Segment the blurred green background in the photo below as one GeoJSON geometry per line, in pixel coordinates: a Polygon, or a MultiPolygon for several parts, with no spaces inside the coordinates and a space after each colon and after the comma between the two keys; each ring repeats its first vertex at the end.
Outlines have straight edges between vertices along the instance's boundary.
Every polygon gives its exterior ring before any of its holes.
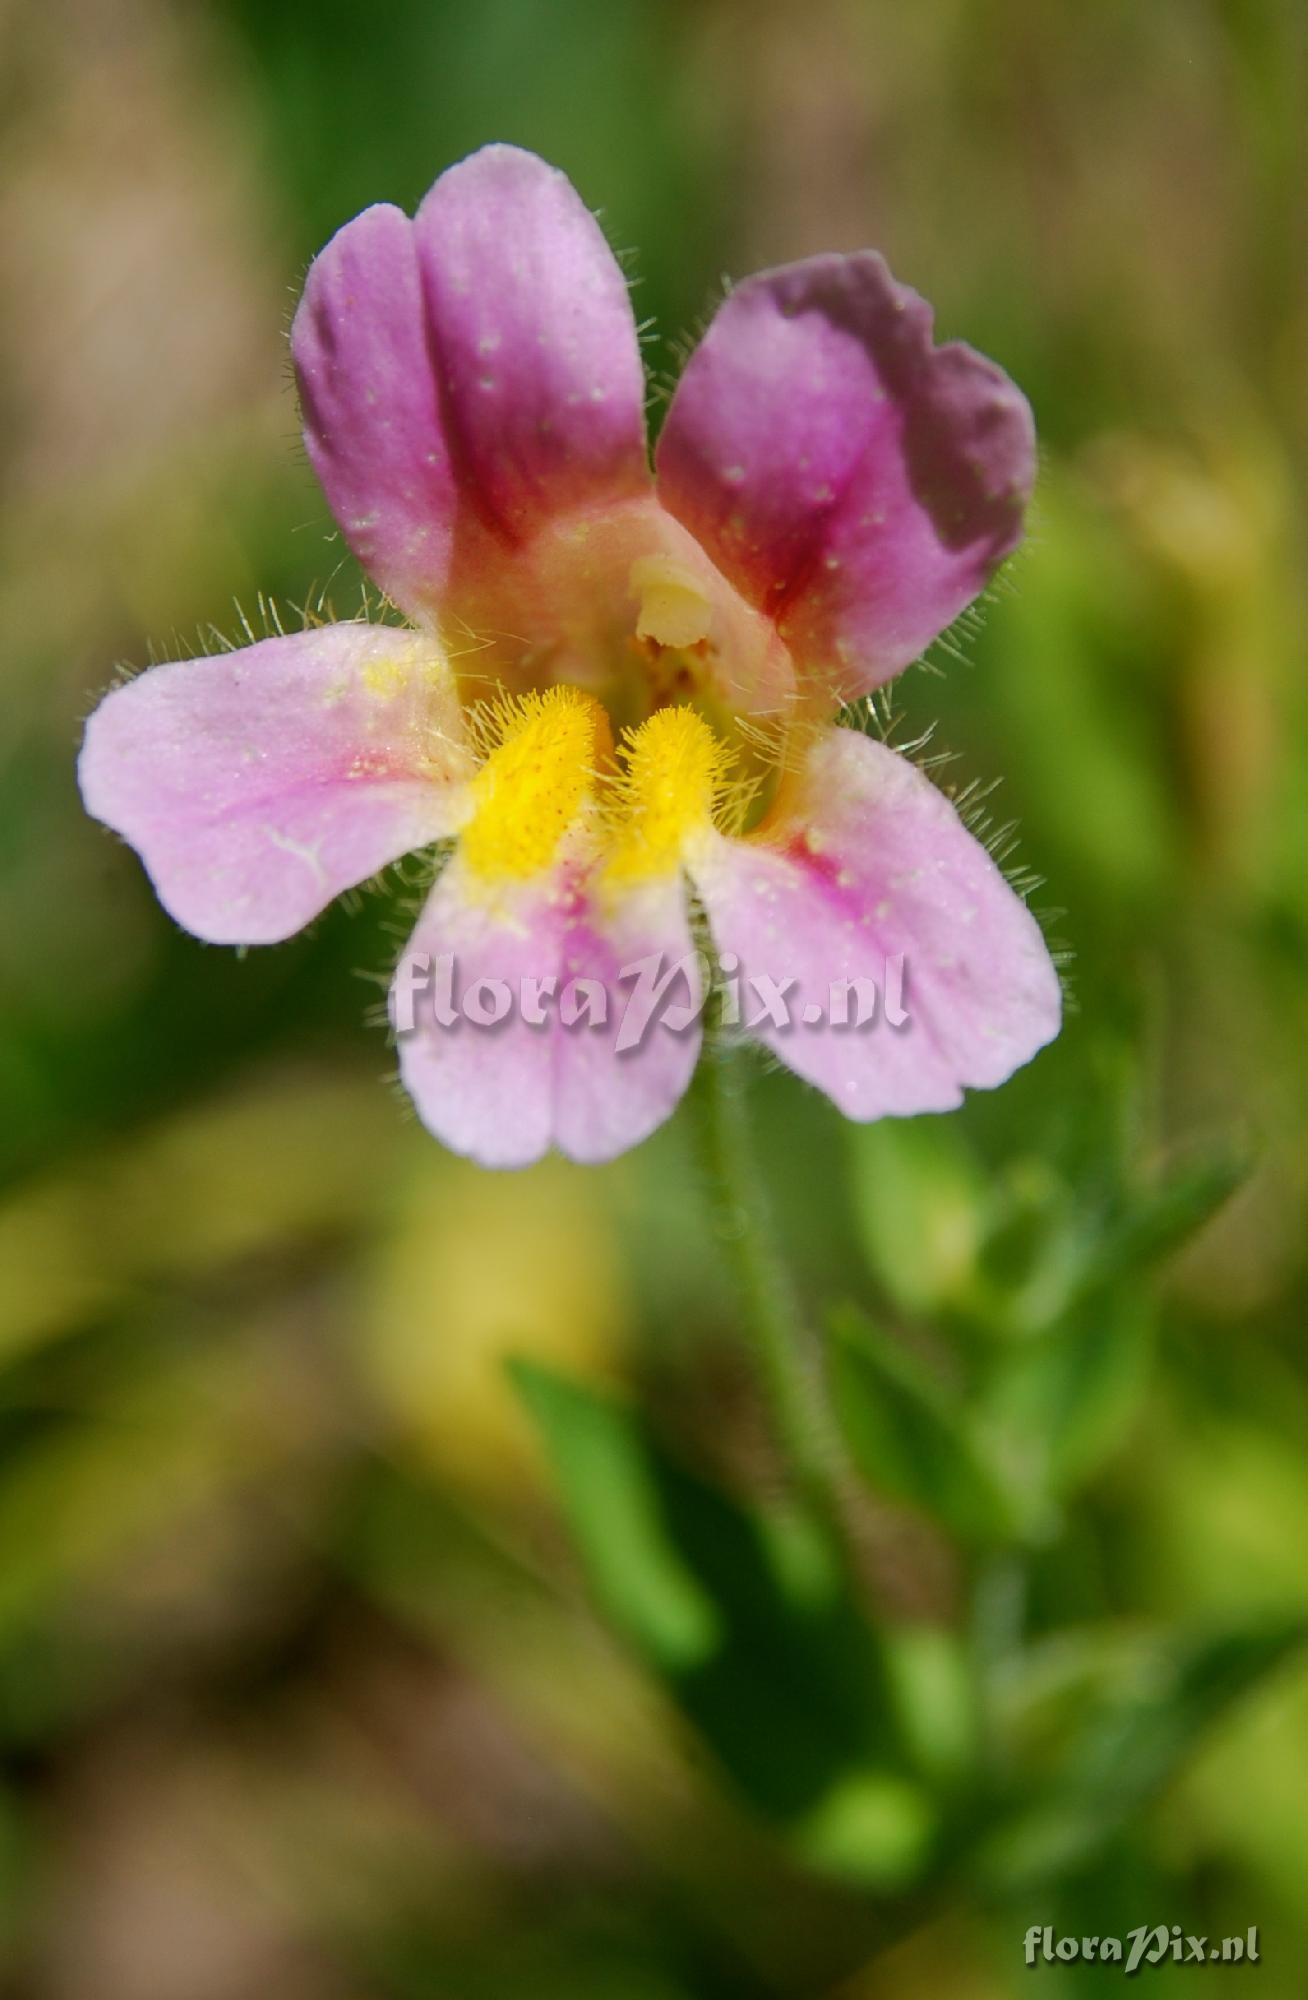
{"type": "Polygon", "coordinates": [[[1027,1923],[1101,1934],[1159,1921],[1215,1936],[1260,1927],[1260,1966],[1150,1971],[1160,1986],[1298,2000],[1308,1976],[1308,1668],[1295,1648],[1307,1606],[1308,791],[1303,456],[1308,434],[1308,13],[1298,0],[594,0],[386,0],[4,0],[0,42],[0,1989],[37,2000],[556,2000],[903,2000],[1099,1990],[1113,1971],[1021,1964],[1027,1923]],[[903,738],[933,722],[998,824],[1012,816],[1071,965],[1077,1012],[1033,1069],[952,1119],[858,1131],[784,1075],[757,1076],[751,1104],[783,1239],[813,1320],[839,1305],[857,1610],[826,1596],[774,1506],[781,1488],[682,1121],[612,1169],[489,1176],[444,1156],[401,1109],[376,1008],[403,894],[331,911],[306,938],[242,958],[177,933],[129,853],[81,816],[72,771],[81,721],[118,663],[180,652],[326,586],[346,614],[359,591],[298,443],[284,334],[307,260],[341,221],[376,198],[413,206],[441,167],[493,137],[533,146],[568,171],[633,264],[665,377],[728,275],[817,250],[872,245],[1029,391],[1044,444],[1036,520],[984,616],[896,689],[903,738]],[[573,1519],[502,1365],[510,1352],[539,1358],[527,1387],[573,1519]],[[636,1404],[671,1454],[652,1516],[636,1404]]]}

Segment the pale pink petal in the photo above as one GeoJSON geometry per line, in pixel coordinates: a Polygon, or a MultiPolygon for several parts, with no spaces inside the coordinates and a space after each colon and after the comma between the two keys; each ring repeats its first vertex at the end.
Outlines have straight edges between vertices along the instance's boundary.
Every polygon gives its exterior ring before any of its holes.
{"type": "Polygon", "coordinates": [[[456,855],[427,902],[391,992],[401,1076],[425,1126],[452,1149],[492,1168],[527,1166],[553,1146],[576,1162],[608,1160],[640,1142],[667,1118],[685,1091],[698,1056],[700,984],[678,878],[666,879],[628,894],[611,907],[566,865],[489,903],[456,855]],[[670,973],[666,1001],[631,1047],[620,1046],[639,978],[630,969],[652,959],[654,976],[670,973]],[[562,1025],[560,1009],[570,980],[595,979],[607,995],[605,1025],[562,1025]],[[482,980],[503,981],[512,1005],[498,1026],[479,1025],[462,1011],[482,980]],[[430,960],[433,982],[415,995],[412,1029],[405,1033],[399,995],[405,964],[430,960]],[[530,1025],[525,1017],[528,980],[555,982],[544,1025],[530,1025]],[[449,957],[454,1026],[438,1026],[430,1002],[442,985],[441,961],[449,957]],[[695,1013],[690,1022],[674,1017],[673,1005],[695,1013]]]}
{"type": "Polygon", "coordinates": [[[453,831],[459,799],[456,781],[468,768],[452,679],[432,640],[408,631],[354,622],[266,640],[232,653],[157,666],[109,693],[90,718],[78,770],[86,809],[121,835],[141,856],[162,903],[183,927],[212,943],[254,944],[278,941],[296,932],[338,894],[404,853],[453,831]]]}
{"type": "Polygon", "coordinates": [[[1054,1037],[1060,1024],[1061,987],[1038,925],[982,845],[967,832],[950,802],[909,760],[851,730],[827,729],[818,739],[784,804],[761,833],[745,840],[712,839],[692,869],[719,950],[739,959],[744,1024],[789,1067],[827,1093],[847,1115],[861,1120],[953,1108],[965,1087],[997,1086],[1054,1037]],[[833,1026],[833,981],[875,981],[879,998],[873,1017],[860,1028],[851,997],[848,1026],[833,1026]],[[781,987],[788,1026],[776,1027],[763,1014],[759,975],[781,987]],[[891,1026],[883,1005],[896,960],[902,961],[904,1023],[891,1026]]]}
{"type": "Polygon", "coordinates": [[[681,378],[656,452],[660,495],[752,603],[775,617],[802,665],[847,698],[866,692],[908,664],[981,590],[995,566],[1017,544],[1034,473],[1034,432],[1026,400],[996,365],[962,344],[932,346],[932,310],[917,294],[895,282],[879,255],[822,256],[758,275],[739,285],[725,301],[681,378]]]}
{"type": "Polygon", "coordinates": [[[333,237],[310,271],[292,335],[310,455],[351,548],[384,588],[413,616],[427,617],[458,593],[461,575],[528,538],[557,514],[629,498],[648,486],[643,417],[644,375],[627,287],[601,230],[563,174],[516,147],[487,147],[440,176],[411,222],[394,207],[368,209],[333,237]]]}

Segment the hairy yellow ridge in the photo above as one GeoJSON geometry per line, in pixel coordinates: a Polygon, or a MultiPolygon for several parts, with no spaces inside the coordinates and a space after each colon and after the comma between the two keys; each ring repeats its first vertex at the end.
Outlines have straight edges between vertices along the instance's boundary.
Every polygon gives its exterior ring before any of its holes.
{"type": "Polygon", "coordinates": [[[612,846],[606,874],[611,882],[634,882],[674,871],[680,864],[688,839],[711,824],[731,781],[731,754],[702,718],[689,707],[659,709],[625,738],[622,749],[626,767],[615,783],[615,811],[611,819],[612,846]]]}
{"type": "Polygon", "coordinates": [[[472,815],[461,836],[461,852],[468,866],[487,881],[523,880],[546,868],[592,792],[601,731],[608,733],[605,715],[593,698],[570,686],[556,686],[544,692],[505,697],[479,712],[475,725],[488,754],[472,782],[472,815]]]}

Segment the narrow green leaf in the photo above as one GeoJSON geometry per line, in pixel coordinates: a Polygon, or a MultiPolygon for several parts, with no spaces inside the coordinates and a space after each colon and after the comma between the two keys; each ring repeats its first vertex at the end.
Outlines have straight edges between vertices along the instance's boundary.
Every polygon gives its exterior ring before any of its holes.
{"type": "MultiPolygon", "coordinates": [[[[637,1413],[607,1395],[520,1360],[512,1372],[555,1468],[567,1517],[598,1606],[647,1666],[659,1674],[741,1789],[759,1808],[790,1822],[797,1837],[827,1823],[822,1814],[855,1783],[894,1808],[870,1814],[865,1879],[876,1879],[889,1851],[919,1854],[924,1804],[900,1811],[907,1778],[879,1644],[855,1601],[843,1566],[813,1529],[748,1508],[679,1463],[652,1437],[637,1413]]],[[[856,1835],[847,1816],[841,1818],[841,1873],[855,1869],[856,1835]]]]}
{"type": "Polygon", "coordinates": [[[985,1396],[986,1419],[996,1433],[1018,1440],[1034,1486],[1059,1499],[1097,1468],[1125,1435],[1147,1386],[1153,1331],[1153,1312],[1149,1300],[1138,1292],[1105,1295],[1080,1305],[1055,1328],[1017,1348],[997,1370],[985,1396]]]}
{"type": "Polygon", "coordinates": [[[1096,1288],[1157,1264],[1182,1247],[1219,1211],[1249,1175],[1251,1159],[1245,1150],[1224,1140],[1170,1171],[1155,1189],[1140,1193],[1101,1247],[1097,1268],[1091,1275],[1087,1289],[1096,1288]]]}
{"type": "Polygon", "coordinates": [[[547,1445],[563,1491],[563,1499],[587,1565],[591,1585],[611,1621],[652,1664],[669,1673],[687,1670],[712,1657],[721,1643],[721,1623],[711,1596],[667,1531],[657,1469],[635,1431],[615,1404],[534,1364],[519,1360],[511,1365],[515,1382],[547,1445]]]}
{"type": "Polygon", "coordinates": [[[869,1484],[884,1495],[920,1509],[966,1540],[983,1542],[1004,1538],[1016,1528],[1012,1501],[969,1428],[966,1417],[926,1366],[900,1343],[886,1336],[853,1308],[846,1307],[833,1318],[831,1358],[832,1395],[838,1421],[854,1462],[869,1484]]]}
{"type": "Polygon", "coordinates": [[[978,1873],[990,1888],[1031,1888],[1089,1860],[1172,1779],[1212,1724],[1308,1640],[1308,1618],[1300,1617],[1271,1624],[1182,1632],[1139,1651],[1104,1696],[1085,1713],[1050,1774],[985,1844],[978,1858],[978,1873]]]}

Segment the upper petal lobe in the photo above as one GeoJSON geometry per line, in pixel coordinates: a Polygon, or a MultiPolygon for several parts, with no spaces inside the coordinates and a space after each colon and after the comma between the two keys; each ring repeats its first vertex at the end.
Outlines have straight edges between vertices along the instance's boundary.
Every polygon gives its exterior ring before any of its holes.
{"type": "Polygon", "coordinates": [[[451,169],[436,181],[414,222],[448,436],[462,471],[499,529],[515,540],[531,533],[549,514],[633,495],[647,484],[643,367],[626,283],[597,223],[563,174],[517,148],[493,145],[451,169]]]}
{"type": "Polygon", "coordinates": [[[393,205],[371,206],[337,232],[310,268],[291,334],[308,454],[347,542],[364,568],[401,608],[415,616],[448,573],[459,497],[456,474],[445,437],[429,347],[416,245],[411,220],[393,205]]]}
{"type": "Polygon", "coordinates": [[[140,853],[164,906],[185,929],[210,942],[256,945],[293,935],[337,895],[392,860],[453,830],[466,756],[451,676],[431,638],[395,628],[343,622],[208,658],[159,665],[108,694],[90,719],[78,769],[86,809],[125,838],[140,853]]]}
{"type": "Polygon", "coordinates": [[[656,453],[660,495],[750,601],[774,615],[803,668],[826,676],[842,699],[864,693],[906,666],[978,594],[995,566],[1017,543],[1034,472],[1034,431],[1026,400],[997,366],[961,343],[932,347],[932,310],[915,292],[896,284],[879,255],[820,256],[752,277],[729,295],[682,375],[656,453]]]}
{"type": "Polygon", "coordinates": [[[555,514],[630,497],[646,486],[642,361],[625,281],[598,225],[563,174],[516,147],[489,146],[440,176],[411,222],[394,208],[372,208],[339,231],[312,266],[292,335],[310,455],[350,546],[379,582],[411,616],[430,619],[459,588],[460,573],[529,537],[555,514]]]}

